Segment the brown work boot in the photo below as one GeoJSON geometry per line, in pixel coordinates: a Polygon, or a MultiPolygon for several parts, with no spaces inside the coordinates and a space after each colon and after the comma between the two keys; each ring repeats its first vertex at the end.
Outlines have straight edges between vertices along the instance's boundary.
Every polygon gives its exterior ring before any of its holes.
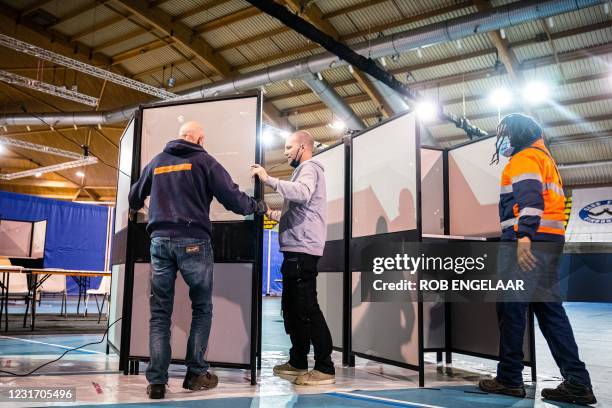
{"type": "Polygon", "coordinates": [[[296,378],[295,384],[297,385],[308,386],[327,385],[335,383],[335,375],[331,374],[327,374],[316,370],[311,370],[305,374],[301,375],[296,378]]]}
{"type": "Polygon", "coordinates": [[[183,388],[195,391],[206,389],[210,389],[215,388],[218,384],[218,377],[214,374],[209,372],[199,375],[192,373],[188,372],[185,377],[183,384],[183,388]]]}
{"type": "Polygon", "coordinates": [[[479,388],[483,391],[489,393],[506,395],[515,397],[520,398],[524,398],[526,395],[525,389],[523,385],[515,387],[506,386],[499,382],[498,383],[497,377],[493,379],[487,379],[479,381],[479,388]]]}
{"type": "Polygon", "coordinates": [[[581,405],[588,405],[598,403],[590,387],[573,385],[567,381],[563,381],[557,388],[546,388],[542,390],[541,395],[544,399],[581,405]]]}
{"type": "Polygon", "coordinates": [[[290,364],[288,362],[286,363],[274,366],[273,371],[275,375],[298,376],[306,373],[309,371],[306,369],[299,369],[294,367],[290,364]]]}

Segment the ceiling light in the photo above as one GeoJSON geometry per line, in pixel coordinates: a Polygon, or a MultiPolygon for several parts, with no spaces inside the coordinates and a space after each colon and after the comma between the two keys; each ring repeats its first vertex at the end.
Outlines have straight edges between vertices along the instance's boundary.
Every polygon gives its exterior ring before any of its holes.
{"type": "Polygon", "coordinates": [[[381,65],[384,67],[388,66],[387,65],[387,63],[385,58],[384,56],[380,58],[381,65]]]}
{"type": "Polygon", "coordinates": [[[500,35],[502,39],[506,39],[506,33],[505,29],[501,28],[503,29],[500,29],[500,35]]]}
{"type": "Polygon", "coordinates": [[[28,125],[27,124],[26,128],[29,133],[31,131],[31,127],[28,125]]]}
{"type": "Polygon", "coordinates": [[[335,130],[343,130],[346,128],[346,124],[341,120],[337,119],[339,120],[334,120],[333,122],[328,124],[328,128],[329,127],[335,130]]]}
{"type": "Polygon", "coordinates": [[[491,93],[489,97],[490,102],[495,105],[499,109],[504,108],[508,106],[512,103],[512,94],[508,89],[504,88],[498,88],[491,93]]]}
{"type": "Polygon", "coordinates": [[[457,49],[461,49],[463,48],[462,41],[463,40],[459,39],[456,42],[456,47],[457,49]]]}
{"type": "Polygon", "coordinates": [[[324,80],[323,79],[322,74],[319,72],[317,72],[317,76],[320,81],[324,80]]]}
{"type": "Polygon", "coordinates": [[[423,58],[423,56],[421,48],[417,48],[417,55],[419,58],[423,58]]]}
{"type": "Polygon", "coordinates": [[[273,144],[274,140],[274,135],[272,131],[268,129],[267,129],[263,131],[262,137],[262,141],[264,145],[269,147],[270,146],[273,144]]]}
{"type": "Polygon", "coordinates": [[[547,21],[547,24],[549,28],[553,28],[554,26],[554,21],[553,17],[548,17],[546,21],[547,21]]]}
{"type": "Polygon", "coordinates": [[[431,101],[423,101],[418,103],[415,110],[417,115],[420,120],[424,122],[428,122],[432,121],[437,118],[440,109],[438,104],[431,101]]]}
{"type": "Polygon", "coordinates": [[[3,128],[4,132],[8,132],[8,129],[6,125],[3,125],[3,128]]]}
{"type": "Polygon", "coordinates": [[[78,171],[75,173],[77,177],[83,178],[85,175],[82,171],[78,171]]]}
{"type": "Polygon", "coordinates": [[[42,174],[41,172],[37,172],[36,174],[35,172],[35,177],[38,178],[39,178],[43,175],[42,174]]]}
{"type": "Polygon", "coordinates": [[[294,88],[294,84],[290,78],[288,81],[287,80],[289,86],[292,88],[294,88]]]}
{"type": "Polygon", "coordinates": [[[523,90],[523,97],[526,103],[533,105],[540,104],[548,100],[550,91],[548,86],[546,83],[538,81],[534,81],[528,83],[523,90]]]}
{"type": "Polygon", "coordinates": [[[353,69],[352,65],[349,64],[348,67],[349,72],[352,74],[354,73],[354,67],[353,69]]]}

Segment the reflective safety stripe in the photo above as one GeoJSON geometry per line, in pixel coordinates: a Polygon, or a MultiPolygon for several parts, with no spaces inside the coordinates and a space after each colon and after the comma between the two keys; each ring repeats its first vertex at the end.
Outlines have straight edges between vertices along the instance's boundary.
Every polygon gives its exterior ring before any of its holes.
{"type": "Polygon", "coordinates": [[[512,193],[513,191],[512,185],[505,185],[500,187],[500,194],[512,193]]]}
{"type": "Polygon", "coordinates": [[[185,163],[183,164],[173,165],[158,167],[154,169],[154,175],[156,175],[160,174],[181,171],[191,171],[192,167],[192,163],[185,163]]]}
{"type": "Polygon", "coordinates": [[[540,226],[550,228],[564,230],[564,223],[563,221],[553,220],[541,220],[540,222],[540,226]]]}
{"type": "MultiPolygon", "coordinates": [[[[541,219],[539,226],[542,227],[555,229],[563,231],[564,229],[564,222],[556,220],[549,220],[541,219]]],[[[511,227],[517,225],[517,218],[513,218],[503,221],[500,223],[502,230],[506,228],[511,227]]]]}
{"type": "Polygon", "coordinates": [[[541,216],[543,212],[543,210],[531,207],[526,207],[521,210],[519,214],[519,218],[525,216],[541,216]]]}
{"type": "Polygon", "coordinates": [[[540,174],[536,173],[524,173],[519,175],[512,178],[512,184],[518,183],[518,182],[526,180],[534,180],[542,182],[542,179],[540,174]]]}
{"type": "Polygon", "coordinates": [[[500,224],[502,229],[503,229],[514,226],[515,225],[517,220],[516,218],[512,218],[501,222],[500,224]]]}
{"type": "Polygon", "coordinates": [[[558,184],[554,183],[546,183],[545,185],[545,189],[548,190],[550,190],[554,192],[559,195],[564,196],[564,192],[563,190],[558,184]]]}

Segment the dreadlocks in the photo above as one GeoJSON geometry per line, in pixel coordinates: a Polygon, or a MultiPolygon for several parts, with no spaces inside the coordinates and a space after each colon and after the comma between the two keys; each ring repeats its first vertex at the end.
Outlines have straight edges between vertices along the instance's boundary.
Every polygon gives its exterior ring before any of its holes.
{"type": "Polygon", "coordinates": [[[491,159],[490,165],[499,163],[499,158],[500,150],[506,139],[509,140],[510,144],[514,149],[513,154],[532,144],[536,140],[542,137],[542,128],[532,117],[519,113],[513,113],[504,117],[500,122],[497,128],[496,144],[496,149],[491,159]]]}

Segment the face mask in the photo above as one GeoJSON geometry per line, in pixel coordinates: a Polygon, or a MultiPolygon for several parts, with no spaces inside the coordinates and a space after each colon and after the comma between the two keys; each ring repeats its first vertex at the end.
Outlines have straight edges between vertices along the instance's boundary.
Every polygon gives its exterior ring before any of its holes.
{"type": "Polygon", "coordinates": [[[301,146],[298,151],[295,158],[292,159],[290,163],[290,166],[295,169],[296,168],[299,166],[303,150],[303,146],[301,146]]]}
{"type": "Polygon", "coordinates": [[[503,156],[507,157],[511,157],[514,152],[515,148],[511,146],[510,140],[506,137],[501,142],[499,150],[503,156]]]}

